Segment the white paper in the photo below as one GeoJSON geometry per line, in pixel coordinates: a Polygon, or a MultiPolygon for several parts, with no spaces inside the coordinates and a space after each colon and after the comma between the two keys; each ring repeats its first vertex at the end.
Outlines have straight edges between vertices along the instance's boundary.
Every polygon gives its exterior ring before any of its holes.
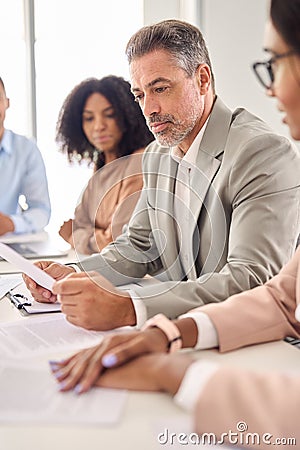
{"type": "Polygon", "coordinates": [[[48,355],[59,352],[72,350],[76,351],[82,348],[91,346],[100,343],[103,338],[103,332],[90,331],[70,324],[62,313],[58,313],[45,317],[46,315],[36,316],[32,319],[20,320],[19,321],[5,324],[0,324],[0,352],[1,358],[9,358],[18,359],[38,356],[39,355],[48,355]]]}
{"type": "Polygon", "coordinates": [[[3,275],[1,276],[0,277],[0,299],[4,297],[9,291],[13,289],[17,286],[23,283],[23,280],[22,275],[17,275],[13,276],[7,275],[3,275]]]}
{"type": "Polygon", "coordinates": [[[93,388],[85,394],[77,395],[73,392],[61,393],[58,389],[58,384],[49,369],[46,363],[35,366],[8,361],[0,361],[0,423],[14,423],[18,422],[25,423],[97,425],[109,425],[118,422],[123,411],[128,393],[123,390],[93,388]]]}
{"type": "MultiPolygon", "coordinates": [[[[22,309],[20,309],[21,314],[24,310],[28,314],[38,314],[42,313],[61,312],[61,304],[57,301],[54,303],[44,303],[38,302],[31,296],[30,292],[26,287],[25,283],[21,281],[21,283],[15,288],[10,291],[11,294],[22,294],[24,297],[23,302],[26,298],[31,305],[24,305],[22,309]]],[[[9,296],[7,297],[11,300],[9,296]]],[[[23,280],[22,278],[21,276],[21,280],[23,280]]]]}
{"type": "Polygon", "coordinates": [[[12,264],[16,266],[24,273],[34,280],[35,282],[44,287],[50,291],[52,291],[53,283],[56,281],[51,276],[36,266],[31,262],[16,252],[5,244],[0,242],[0,255],[5,259],[12,264]]]}

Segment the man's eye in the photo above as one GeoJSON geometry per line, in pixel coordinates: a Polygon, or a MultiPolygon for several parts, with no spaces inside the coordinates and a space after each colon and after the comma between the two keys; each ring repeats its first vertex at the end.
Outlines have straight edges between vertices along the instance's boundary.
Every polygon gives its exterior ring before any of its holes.
{"type": "Polygon", "coordinates": [[[141,93],[140,95],[136,95],[134,99],[135,102],[139,103],[141,100],[143,96],[142,95],[141,93]]]}
{"type": "Polygon", "coordinates": [[[165,87],[159,87],[154,90],[158,93],[161,93],[165,91],[167,88],[165,87]]]}

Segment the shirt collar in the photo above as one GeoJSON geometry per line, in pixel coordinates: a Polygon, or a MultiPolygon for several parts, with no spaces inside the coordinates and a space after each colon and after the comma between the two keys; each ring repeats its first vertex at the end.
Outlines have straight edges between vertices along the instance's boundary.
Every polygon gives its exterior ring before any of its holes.
{"type": "Polygon", "coordinates": [[[11,154],[12,152],[12,136],[10,131],[5,129],[4,132],[2,139],[0,143],[0,150],[2,150],[8,154],[11,154]]]}
{"type": "Polygon", "coordinates": [[[181,163],[190,167],[196,164],[196,161],[199,148],[201,142],[207,125],[208,120],[209,116],[206,121],[196,136],[194,140],[186,153],[183,153],[177,146],[175,147],[171,147],[171,156],[176,162],[181,163]]]}

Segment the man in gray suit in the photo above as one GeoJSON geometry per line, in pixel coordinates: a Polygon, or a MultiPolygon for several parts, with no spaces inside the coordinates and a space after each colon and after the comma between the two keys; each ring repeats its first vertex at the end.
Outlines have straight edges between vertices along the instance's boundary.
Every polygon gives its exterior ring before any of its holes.
{"type": "Polygon", "coordinates": [[[63,311],[71,323],[90,329],[104,330],[126,325],[142,325],[146,319],[161,311],[172,319],[197,306],[212,302],[222,301],[231,295],[264,283],[279,271],[295,250],[299,227],[299,184],[300,162],[297,152],[286,138],[277,136],[263,121],[241,108],[231,112],[215,93],[214,79],[207,49],[200,31],[190,24],[175,20],[168,20],[141,29],[130,39],[126,50],[130,66],[132,90],[157,141],[148,146],[143,159],[144,186],[137,206],[125,232],[100,253],[85,259],[76,268],[48,262],[41,262],[37,264],[57,280],[51,293],[24,276],[25,281],[37,301],[61,301],[63,311]],[[146,274],[159,277],[160,282],[134,286],[130,291],[118,290],[115,286],[145,278],[146,274]]]}

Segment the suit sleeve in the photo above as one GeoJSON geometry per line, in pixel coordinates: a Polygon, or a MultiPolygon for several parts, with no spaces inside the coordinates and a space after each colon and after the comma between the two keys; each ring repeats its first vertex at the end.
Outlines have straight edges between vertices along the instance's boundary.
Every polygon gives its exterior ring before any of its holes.
{"type": "Polygon", "coordinates": [[[195,428],[198,433],[214,433],[219,443],[233,444],[238,447],[258,449],[280,448],[279,444],[290,450],[296,448],[300,441],[300,430],[298,422],[300,382],[299,376],[295,374],[261,373],[223,366],[217,371],[206,384],[199,396],[195,411],[195,428]],[[235,434],[230,436],[230,431],[235,434]],[[246,428],[246,432],[241,430],[246,428]]]}

